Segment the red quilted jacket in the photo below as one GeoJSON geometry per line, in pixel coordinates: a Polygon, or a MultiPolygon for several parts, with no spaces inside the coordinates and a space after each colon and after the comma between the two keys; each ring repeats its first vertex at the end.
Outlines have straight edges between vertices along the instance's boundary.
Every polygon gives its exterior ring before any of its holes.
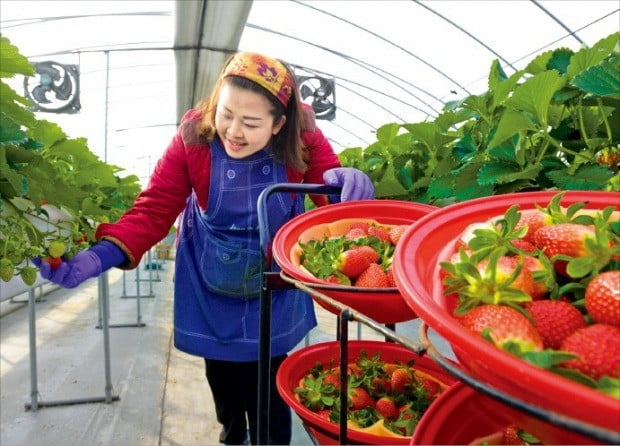
{"type": "MultiPolygon", "coordinates": [[[[178,216],[182,211],[190,194],[195,192],[200,208],[206,209],[209,192],[211,162],[211,153],[207,141],[197,136],[195,128],[201,118],[200,111],[190,110],[184,116],[176,134],[155,167],[147,188],[139,194],[132,208],[128,211],[115,223],[103,223],[97,228],[96,235],[98,240],[104,239],[112,241],[124,251],[130,262],[122,267],[128,269],[134,268],[140,261],[144,253],[165,237],[178,216]]],[[[340,166],[338,159],[327,139],[317,127],[310,131],[303,131],[301,135],[302,140],[309,153],[308,169],[303,173],[287,166],[288,181],[292,183],[301,183],[324,184],[322,175],[325,170],[340,166]]],[[[312,197],[317,205],[326,204],[325,197],[312,197]]]]}

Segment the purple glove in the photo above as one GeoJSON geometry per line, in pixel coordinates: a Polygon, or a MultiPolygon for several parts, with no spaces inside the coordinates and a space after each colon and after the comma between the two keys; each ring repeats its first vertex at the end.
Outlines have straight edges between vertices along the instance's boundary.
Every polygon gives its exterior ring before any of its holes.
{"type": "Polygon", "coordinates": [[[64,261],[53,271],[49,263],[38,258],[32,259],[33,263],[40,268],[40,275],[45,279],[66,288],[75,288],[87,279],[99,276],[102,272],[106,271],[112,267],[125,263],[127,259],[123,251],[111,242],[107,241],[103,241],[98,243],[89,249],[78,253],[70,260],[64,261]]]}
{"type": "Polygon", "coordinates": [[[342,187],[340,198],[341,201],[349,201],[370,199],[374,198],[374,187],[370,178],[364,173],[358,169],[342,167],[340,168],[333,168],[328,170],[323,173],[323,178],[326,185],[342,187]]]}

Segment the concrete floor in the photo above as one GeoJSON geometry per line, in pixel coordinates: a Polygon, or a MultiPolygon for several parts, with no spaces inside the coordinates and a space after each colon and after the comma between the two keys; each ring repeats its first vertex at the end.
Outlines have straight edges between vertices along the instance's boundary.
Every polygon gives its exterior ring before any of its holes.
{"type": "MultiPolygon", "coordinates": [[[[100,402],[42,407],[35,411],[25,409],[25,403],[32,403],[28,304],[15,302],[27,300],[27,293],[0,304],[0,445],[5,446],[80,446],[84,445],[145,446],[197,446],[217,444],[220,427],[215,418],[210,391],[206,381],[202,359],[179,352],[172,345],[172,286],[173,260],[163,262],[161,271],[151,272],[152,281],[146,282],[149,273],[141,267],[141,282],[136,281],[135,272],[109,271],[110,302],[110,325],[135,325],[110,328],[110,373],[112,389],[105,394],[104,332],[99,328],[98,281],[93,279],[75,290],[55,289],[48,285],[43,287],[43,295],[35,305],[36,326],[37,402],[66,402],[92,397],[105,400],[100,402]],[[135,296],[137,282],[141,285],[140,295],[154,295],[140,298],[140,313],[135,296]],[[105,402],[106,396],[119,397],[117,401],[105,402]]],[[[319,324],[299,346],[335,339],[336,317],[317,306],[319,324]]],[[[294,427],[292,445],[309,445],[313,443],[297,417],[293,415],[294,427]]],[[[418,320],[397,324],[397,332],[411,339],[417,339],[418,320]]],[[[384,339],[379,334],[363,326],[360,333],[362,339],[384,339]]],[[[351,324],[350,340],[358,337],[358,324],[351,324]]],[[[449,352],[447,345],[437,338],[440,349],[449,352]]]]}

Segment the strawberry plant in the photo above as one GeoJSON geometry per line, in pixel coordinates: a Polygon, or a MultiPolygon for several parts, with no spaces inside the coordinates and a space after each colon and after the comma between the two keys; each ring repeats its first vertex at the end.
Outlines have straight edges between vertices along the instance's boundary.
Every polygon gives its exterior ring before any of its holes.
{"type": "Polygon", "coordinates": [[[39,256],[66,260],[93,241],[94,231],[98,223],[116,220],[133,202],[140,189],[138,176],[133,175],[123,177],[119,175],[121,168],[103,163],[89,149],[85,138],[69,138],[58,125],[38,118],[29,108],[30,102],[10,88],[3,80],[17,75],[32,76],[35,69],[6,37],[0,36],[0,199],[0,279],[7,281],[17,274],[29,285],[35,281],[37,269],[31,265],[31,258],[39,256]]]}
{"type": "Polygon", "coordinates": [[[620,33],[613,33],[590,48],[585,47],[576,52],[563,48],[544,52],[535,57],[525,68],[507,76],[497,60],[491,64],[488,80],[488,91],[446,104],[442,112],[433,120],[414,123],[387,123],[376,131],[377,141],[365,148],[347,148],[338,155],[342,163],[364,171],[374,180],[376,197],[407,200],[443,205],[484,196],[529,190],[541,190],[555,188],[562,190],[620,190],[620,80],[618,44],[620,33]]]}

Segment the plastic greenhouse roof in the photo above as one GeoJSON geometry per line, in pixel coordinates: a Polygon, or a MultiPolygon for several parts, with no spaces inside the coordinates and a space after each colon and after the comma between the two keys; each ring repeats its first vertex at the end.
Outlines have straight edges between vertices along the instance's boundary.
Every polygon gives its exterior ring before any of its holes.
{"type": "Polygon", "coordinates": [[[620,13],[618,0],[416,1],[332,1],[262,0],[253,2],[233,0],[131,1],[32,1],[4,0],[0,3],[1,31],[32,61],[52,60],[80,65],[81,112],[74,115],[45,115],[45,119],[56,121],[74,136],[88,136],[92,150],[109,161],[145,178],[167,144],[180,113],[209,91],[226,55],[235,50],[263,52],[291,63],[303,74],[318,74],[335,79],[336,115],[334,121],[318,121],[336,150],[373,143],[375,129],[388,122],[417,122],[436,116],[444,102],[486,91],[486,78],[493,59],[498,59],[508,75],[526,65],[536,54],[563,46],[575,50],[619,31],[620,13]]]}

